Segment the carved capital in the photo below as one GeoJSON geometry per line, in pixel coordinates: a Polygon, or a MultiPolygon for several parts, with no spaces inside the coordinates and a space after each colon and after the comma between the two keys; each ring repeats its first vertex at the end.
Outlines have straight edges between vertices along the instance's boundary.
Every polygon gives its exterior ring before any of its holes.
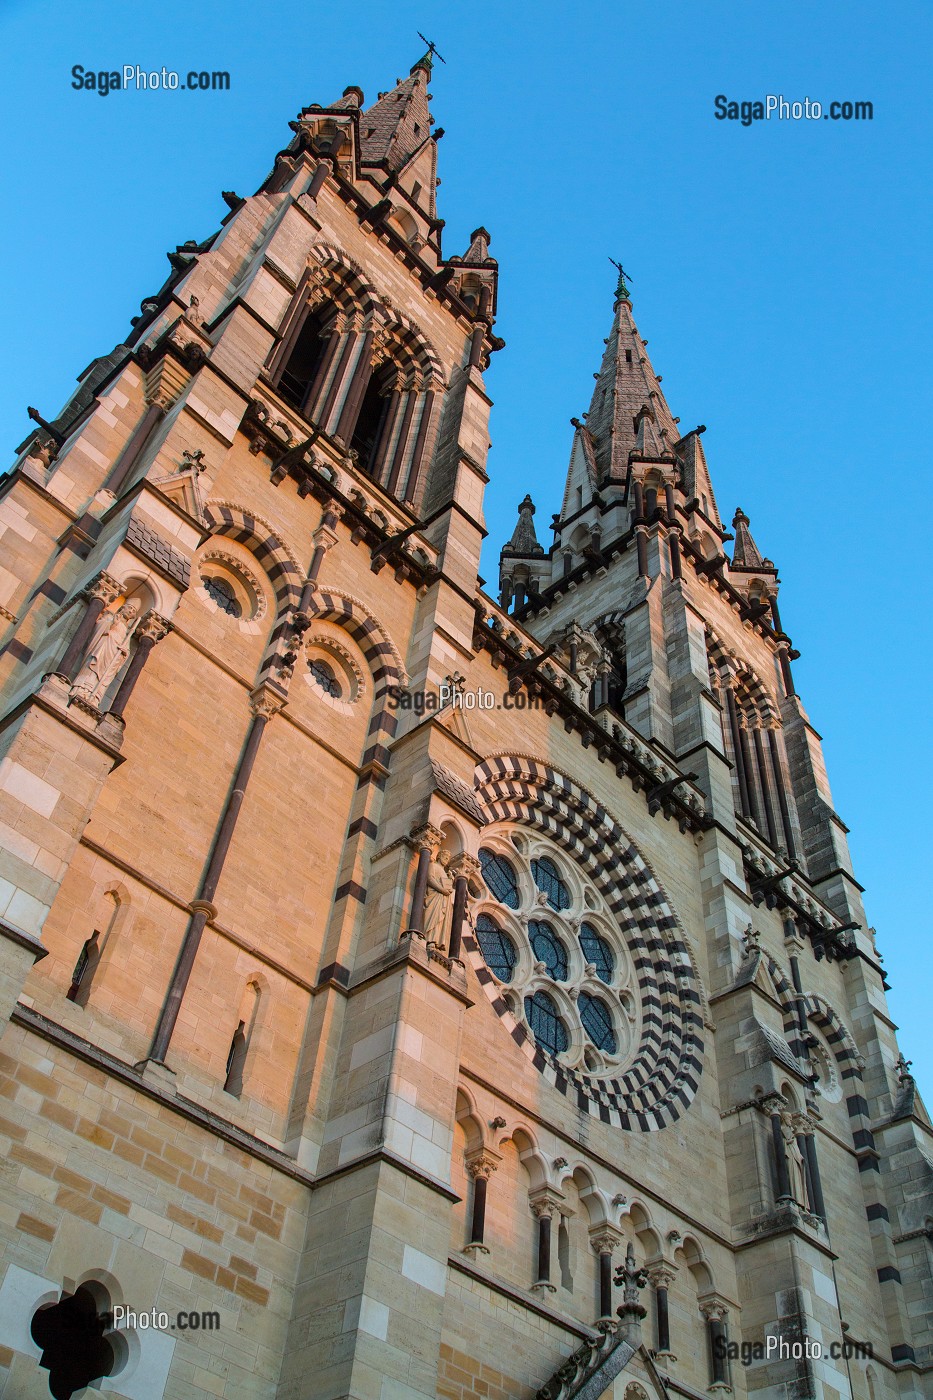
{"type": "Polygon", "coordinates": [[[589,1232],[589,1241],[591,1247],[597,1255],[607,1254],[612,1255],[622,1244],[624,1238],[620,1231],[606,1225],[592,1227],[589,1232]]]}
{"type": "Polygon", "coordinates": [[[676,1266],[663,1260],[648,1266],[647,1271],[648,1280],[654,1288],[669,1289],[676,1278],[677,1272],[676,1266]]]}
{"type": "Polygon", "coordinates": [[[409,843],[414,850],[428,849],[435,856],[444,839],[444,833],[430,822],[426,822],[410,831],[409,843]]]}
{"type": "Polygon", "coordinates": [[[761,1111],[769,1116],[776,1113],[780,1114],[786,1111],[787,1105],[786,1101],[780,1093],[775,1091],[763,1094],[758,1098],[758,1106],[761,1111]]]}
{"type": "Polygon", "coordinates": [[[138,640],[146,639],[156,643],[163,639],[171,629],[172,623],[163,616],[151,609],[144,617],[135,630],[135,634],[138,640]]]}
{"type": "Polygon", "coordinates": [[[481,1178],[488,1180],[491,1174],[496,1171],[501,1159],[500,1155],[488,1149],[482,1149],[467,1157],[465,1161],[466,1172],[471,1179],[481,1178]]]}
{"type": "Polygon", "coordinates": [[[712,1321],[726,1322],[729,1315],[728,1305],[721,1299],[713,1297],[699,1301],[699,1307],[701,1314],[707,1322],[712,1321]]]}
{"type": "Polygon", "coordinates": [[[471,889],[482,888],[482,869],[479,861],[471,855],[464,853],[453,858],[448,868],[450,875],[454,878],[464,877],[471,889]]]}
{"type": "Polygon", "coordinates": [[[253,691],[249,698],[251,712],[254,717],[262,717],[270,719],[281,710],[286,702],[286,698],[278,692],[264,685],[253,691]]]}
{"type": "Polygon", "coordinates": [[[326,551],[333,547],[337,542],[338,536],[335,530],[322,522],[315,530],[312,535],[312,541],[315,548],[322,548],[326,551]]]}
{"type": "Polygon", "coordinates": [[[530,1208],[537,1219],[553,1217],[559,1210],[560,1205],[564,1200],[564,1194],[551,1187],[546,1186],[537,1190],[529,1195],[530,1208]]]}
{"type": "Polygon", "coordinates": [[[85,587],[82,591],[83,595],[89,600],[96,598],[101,599],[106,607],[124,592],[123,585],[106,571],[100,571],[85,587]]]}

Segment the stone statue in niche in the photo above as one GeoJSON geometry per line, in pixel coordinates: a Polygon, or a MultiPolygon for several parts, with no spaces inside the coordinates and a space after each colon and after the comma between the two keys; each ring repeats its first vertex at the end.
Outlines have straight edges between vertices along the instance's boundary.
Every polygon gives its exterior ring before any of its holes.
{"type": "Polygon", "coordinates": [[[424,912],[424,935],[426,942],[435,944],[438,950],[443,953],[447,951],[451,910],[451,896],[455,887],[447,871],[451,857],[449,852],[442,849],[433,858],[429,866],[424,912]]]}
{"type": "Polygon", "coordinates": [[[116,611],[104,613],[98,621],[87,652],[71,689],[72,696],[95,705],[100,701],[108,687],[128,658],[130,639],[139,619],[140,608],[137,600],[129,599],[116,611]]]}
{"type": "Polygon", "coordinates": [[[792,1197],[800,1204],[806,1206],[808,1201],[805,1164],[798,1140],[800,1114],[787,1110],[781,1112],[781,1123],[789,1174],[792,1197]]]}

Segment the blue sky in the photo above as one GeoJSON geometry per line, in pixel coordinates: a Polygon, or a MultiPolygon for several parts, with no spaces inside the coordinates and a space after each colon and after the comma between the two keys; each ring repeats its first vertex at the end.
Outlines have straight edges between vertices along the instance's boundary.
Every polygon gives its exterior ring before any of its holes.
{"type": "Polygon", "coordinates": [[[850,827],[854,862],[893,985],[889,1003],[922,1084],[933,1083],[933,1038],[928,1011],[933,955],[925,882],[931,863],[926,795],[930,788],[927,500],[925,395],[929,378],[930,125],[926,57],[932,49],[929,5],[899,0],[880,16],[866,0],[603,3],[408,4],[228,3],[72,4],[7,0],[0,13],[2,153],[3,368],[0,409],[10,451],[27,432],[26,403],[54,417],[87,362],[122,339],[141,299],[164,281],[167,249],[211,232],[225,213],[220,189],[252,193],[291,134],[286,124],[306,102],[332,100],[353,82],[372,100],[420,56],[419,29],[431,35],[448,61],[434,76],[446,253],[463,252],[472,227],[485,223],[502,270],[498,330],[508,343],[487,378],[494,400],[485,576],[495,585],[497,550],[514,525],[516,504],[530,487],[542,528],[558,507],[570,441],[569,418],[585,409],[611,318],[614,255],[630,272],[635,313],[675,415],[709,425],[705,443],[723,516],[743,506],[759,546],[780,565],[782,619],[802,652],[795,678],[814,725],[822,732],[837,810],[850,827]],[[124,65],[230,71],[229,93],[92,94],[71,89],[71,66],[108,70],[124,65]],[[873,102],[874,121],[717,122],[715,96],[873,102]]]}

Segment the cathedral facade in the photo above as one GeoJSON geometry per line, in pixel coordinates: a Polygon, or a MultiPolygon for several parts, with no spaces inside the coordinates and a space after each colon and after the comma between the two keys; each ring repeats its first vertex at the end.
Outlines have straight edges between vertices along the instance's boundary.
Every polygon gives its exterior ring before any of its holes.
{"type": "Polygon", "coordinates": [[[0,1142],[0,1395],[12,1400],[104,1393],[132,1400],[416,1400],[754,1397],[758,1400],[918,1400],[933,1393],[933,1132],[886,1010],[886,984],[813,728],[792,680],[793,648],[778,611],[779,579],[740,509],[725,528],[697,427],[686,431],[668,408],[621,275],[589,411],[574,423],[566,491],[545,547],[527,495],[501,557],[498,602],[478,582],[487,460],[498,268],[481,226],[460,255],[443,256],[429,54],[372,104],[359,89],[302,111],[255,195],[223,194],[229,210],[215,235],[171,252],[169,280],[143,304],[124,343],[90,365],[59,418],[35,423],[0,491],[0,1142]]]}

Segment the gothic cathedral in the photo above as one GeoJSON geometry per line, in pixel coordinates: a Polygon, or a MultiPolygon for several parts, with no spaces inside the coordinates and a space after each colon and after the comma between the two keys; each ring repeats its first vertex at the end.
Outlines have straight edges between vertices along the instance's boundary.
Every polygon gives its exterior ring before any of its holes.
{"type": "Polygon", "coordinates": [[[306,107],[255,195],[232,194],[217,232],[170,252],[171,274],[119,346],[87,367],[61,415],[35,422],[0,490],[0,1143],[0,1395],[9,1400],[105,1393],[126,1400],[595,1400],[742,1400],[919,1400],[933,1393],[933,1131],[886,1010],[885,979],[811,722],[793,684],[794,650],[778,610],[778,576],[741,513],[720,515],[699,426],[685,429],[667,406],[621,274],[589,410],[576,420],[553,544],[540,544],[529,495],[501,555],[498,602],[478,581],[491,406],[483,378],[496,351],[497,264],[482,226],[459,255],[443,255],[429,54],[372,104],[353,86],[331,105],[306,107]]]}

